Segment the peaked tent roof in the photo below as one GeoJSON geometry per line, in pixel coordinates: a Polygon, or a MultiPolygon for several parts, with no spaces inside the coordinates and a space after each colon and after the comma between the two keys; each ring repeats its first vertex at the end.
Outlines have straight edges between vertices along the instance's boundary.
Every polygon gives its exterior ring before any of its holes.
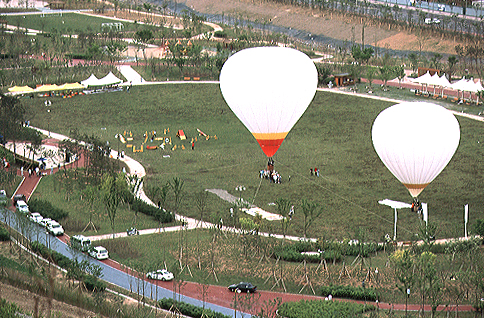
{"type": "Polygon", "coordinates": [[[55,84],[46,84],[38,87],[33,91],[38,92],[44,92],[58,90],[60,89],[60,86],[58,86],[55,84]]]}
{"type": "Polygon", "coordinates": [[[452,88],[456,90],[467,91],[469,91],[470,87],[469,82],[463,77],[462,79],[452,84],[451,85],[452,88]]]}
{"type": "Polygon", "coordinates": [[[85,88],[84,86],[76,82],[77,83],[66,83],[59,87],[59,88],[64,90],[67,89],[81,89],[85,88]]]}
{"type": "Polygon", "coordinates": [[[123,82],[124,81],[118,78],[111,72],[109,72],[106,76],[100,79],[99,80],[97,85],[108,85],[119,84],[123,82]]]}
{"type": "Polygon", "coordinates": [[[428,70],[425,74],[417,78],[413,79],[413,82],[421,84],[428,84],[431,78],[429,71],[428,70]]]}
{"type": "Polygon", "coordinates": [[[30,92],[34,91],[34,89],[28,86],[15,86],[8,88],[8,91],[11,92],[30,92]]]}
{"type": "Polygon", "coordinates": [[[83,81],[81,81],[81,85],[83,85],[85,87],[96,85],[98,84],[96,84],[99,80],[94,74],[90,74],[92,75],[87,79],[83,81]]]}

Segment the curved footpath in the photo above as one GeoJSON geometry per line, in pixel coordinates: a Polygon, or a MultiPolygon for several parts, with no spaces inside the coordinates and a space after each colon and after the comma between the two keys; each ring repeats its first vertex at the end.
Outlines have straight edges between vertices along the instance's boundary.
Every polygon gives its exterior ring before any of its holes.
{"type": "MultiPolygon", "coordinates": [[[[182,300],[199,306],[204,306],[211,309],[235,317],[234,302],[237,295],[228,291],[226,287],[213,285],[209,285],[205,293],[205,301],[202,300],[203,296],[201,284],[190,282],[184,282],[181,292],[182,296],[182,300]]],[[[109,259],[98,263],[102,263],[105,275],[105,280],[109,276],[121,278],[121,282],[115,280],[110,282],[132,291],[136,290],[132,282],[137,280],[131,275],[134,271],[113,260],[109,259]],[[106,265],[119,274],[114,273],[107,275],[107,270],[106,265]]],[[[255,297],[256,301],[248,313],[254,314],[261,310],[266,302],[279,298],[284,302],[291,301],[322,299],[325,298],[315,296],[296,294],[292,294],[268,291],[260,291],[256,294],[249,297],[255,297]]],[[[158,298],[165,297],[172,297],[175,295],[173,282],[155,282],[144,279],[154,285],[147,284],[145,291],[146,296],[154,296],[153,285],[155,288],[162,287],[158,293],[158,298]]],[[[25,194],[26,196],[30,197],[41,178],[36,176],[28,177],[24,171],[24,179],[20,185],[16,192],[25,194]]],[[[140,163],[127,156],[121,159],[129,168],[130,174],[135,174],[139,177],[145,176],[145,169],[140,163]]],[[[473,307],[469,305],[461,306],[439,306],[437,311],[474,311],[473,307]]],[[[405,310],[405,304],[401,304],[379,303],[377,301],[374,305],[381,309],[405,310]]],[[[200,225],[198,221],[194,219],[179,216],[176,218],[186,220],[188,228],[194,228],[198,226],[208,227],[213,225],[206,223],[200,225]]],[[[59,134],[51,133],[52,138],[45,140],[44,144],[57,145],[58,141],[69,138],[59,134]]],[[[417,311],[421,310],[421,305],[409,304],[406,309],[412,311],[417,311]]],[[[144,200],[154,205],[141,189],[139,196],[144,200]]],[[[140,230],[141,234],[155,233],[161,229],[151,229],[149,230],[140,230]]],[[[67,244],[68,242],[68,237],[65,234],[58,239],[67,244]]],[[[180,229],[180,227],[173,227],[169,228],[165,228],[164,231],[174,231],[180,229]]],[[[109,233],[108,235],[94,238],[92,239],[100,239],[112,237],[109,233]]],[[[48,175],[51,171],[49,166],[42,172],[48,175]]],[[[113,150],[111,155],[117,159],[117,152],[113,150]]],[[[79,164],[83,164],[84,159],[81,155],[79,159],[79,164]]],[[[425,306],[424,311],[431,311],[431,306],[425,306]]],[[[116,237],[125,236],[127,233],[118,233],[116,237]]],[[[74,163],[70,163],[64,167],[72,167],[74,163]]],[[[49,132],[39,129],[44,135],[49,132]]],[[[72,253],[67,253],[67,256],[72,257],[72,253]]],[[[339,301],[347,301],[349,300],[336,299],[339,301]]],[[[52,171],[57,172],[57,166],[52,171]]],[[[362,300],[357,303],[365,303],[362,300]]],[[[238,313],[237,317],[243,316],[238,313]]],[[[234,229],[226,228],[228,230],[234,229]]]]}

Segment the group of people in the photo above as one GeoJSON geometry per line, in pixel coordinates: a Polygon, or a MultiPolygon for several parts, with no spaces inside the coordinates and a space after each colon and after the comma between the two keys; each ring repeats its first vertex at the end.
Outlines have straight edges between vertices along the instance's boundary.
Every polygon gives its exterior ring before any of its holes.
{"type": "Polygon", "coordinates": [[[272,183],[276,183],[280,184],[281,182],[282,177],[281,176],[277,171],[273,170],[260,170],[260,178],[264,178],[269,180],[272,183]]]}
{"type": "Polygon", "coordinates": [[[319,169],[315,167],[313,171],[313,168],[310,168],[310,174],[311,176],[315,176],[319,177],[319,169]]]}

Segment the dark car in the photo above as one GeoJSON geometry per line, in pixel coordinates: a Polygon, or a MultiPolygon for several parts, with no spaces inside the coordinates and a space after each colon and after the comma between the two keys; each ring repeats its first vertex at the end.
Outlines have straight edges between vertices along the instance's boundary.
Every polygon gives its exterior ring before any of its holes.
{"type": "Polygon", "coordinates": [[[18,201],[22,201],[27,202],[25,195],[21,194],[15,194],[13,198],[13,205],[15,206],[17,202],[18,201]]]}
{"type": "Polygon", "coordinates": [[[228,288],[230,291],[239,293],[244,292],[249,293],[253,293],[256,291],[257,287],[252,284],[248,282],[242,282],[228,286],[228,288]]]}

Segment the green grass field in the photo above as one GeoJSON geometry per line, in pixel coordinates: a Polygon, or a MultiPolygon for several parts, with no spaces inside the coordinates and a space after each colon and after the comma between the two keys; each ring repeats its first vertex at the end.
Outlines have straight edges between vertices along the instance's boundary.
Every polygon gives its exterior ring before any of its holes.
{"type": "MultiPolygon", "coordinates": [[[[120,22],[112,19],[77,13],[65,13],[61,15],[57,14],[43,14],[13,15],[5,16],[5,20],[11,25],[19,27],[32,29],[42,31],[47,33],[54,32],[62,34],[93,32],[97,33],[102,31],[102,23],[107,23],[120,22]]],[[[136,31],[141,28],[148,28],[154,31],[160,29],[159,27],[137,24],[135,23],[122,21],[123,27],[123,31],[136,31]]]]}
{"type": "MultiPolygon", "coordinates": [[[[197,217],[198,213],[194,200],[195,194],[207,188],[225,189],[236,196],[235,186],[243,185],[248,189],[240,195],[245,199],[270,212],[276,212],[272,202],[281,197],[289,199],[296,204],[300,199],[305,198],[319,202],[325,212],[309,231],[311,237],[352,238],[357,229],[365,229],[369,239],[380,240],[386,233],[393,234],[393,209],[378,204],[378,200],[387,198],[411,203],[411,198],[406,189],[388,172],[375,153],[371,140],[371,129],[373,121],[380,111],[393,103],[319,91],[314,100],[290,133],[274,157],[276,170],[282,174],[283,182],[277,186],[259,178],[259,171],[266,166],[267,159],[252,136],[233,114],[223,100],[217,84],[186,84],[176,85],[137,86],[130,93],[120,92],[81,96],[70,99],[52,99],[51,113],[47,113],[42,99],[24,100],[32,125],[68,135],[73,128],[81,133],[96,135],[109,142],[115,150],[118,145],[113,135],[130,130],[134,135],[133,146],[140,147],[143,141],[142,134],[155,129],[160,137],[168,127],[176,150],[152,150],[134,154],[121,143],[119,148],[143,164],[147,171],[146,182],[148,186],[161,185],[175,177],[183,179],[185,183],[181,214],[197,217]],[[197,128],[216,138],[197,140],[194,152],[190,148],[190,140],[198,135],[197,128]],[[183,129],[188,138],[183,143],[174,136],[178,129],[183,129]],[[321,174],[319,178],[309,176],[309,168],[319,167],[321,174]]],[[[480,164],[482,160],[481,138],[480,134],[482,123],[458,117],[461,127],[461,142],[456,154],[446,169],[421,193],[420,200],[429,204],[429,219],[438,226],[437,238],[464,235],[463,206],[469,203],[471,226],[476,218],[482,218],[480,194],[483,186],[480,164]]],[[[418,233],[419,217],[408,210],[400,210],[397,239],[408,240],[418,233]]],[[[209,214],[228,218],[229,204],[210,194],[209,214]]],[[[302,235],[302,216],[297,207],[289,233],[302,235]]],[[[278,228],[279,224],[268,224],[266,228],[278,228]]]]}

